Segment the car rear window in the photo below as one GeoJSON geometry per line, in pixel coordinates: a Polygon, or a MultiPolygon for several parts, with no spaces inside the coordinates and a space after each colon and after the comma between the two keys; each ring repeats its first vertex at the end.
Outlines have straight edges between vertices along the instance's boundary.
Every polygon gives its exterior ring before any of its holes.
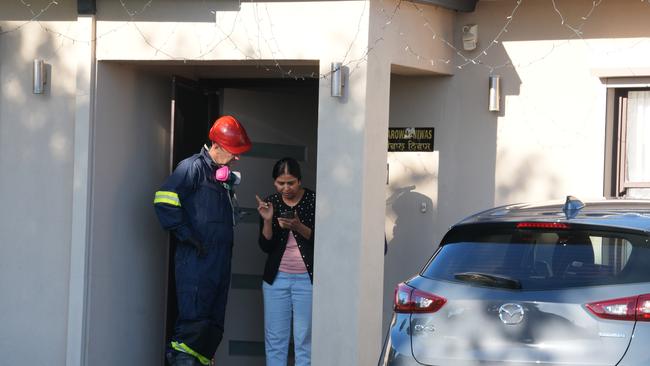
{"type": "Polygon", "coordinates": [[[647,236],[603,230],[575,229],[517,229],[513,226],[508,228],[500,227],[478,229],[458,227],[446,237],[441,248],[424,269],[422,275],[429,278],[455,281],[467,274],[493,276],[517,281],[522,290],[545,290],[575,287],[650,282],[650,246],[647,236]]]}

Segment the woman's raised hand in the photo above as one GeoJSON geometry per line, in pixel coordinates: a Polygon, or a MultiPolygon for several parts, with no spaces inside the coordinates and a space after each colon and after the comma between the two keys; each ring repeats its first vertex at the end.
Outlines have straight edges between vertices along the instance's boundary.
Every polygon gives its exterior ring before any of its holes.
{"type": "Polygon", "coordinates": [[[255,195],[258,205],[257,209],[260,215],[264,220],[269,221],[272,219],[273,215],[273,206],[271,202],[267,202],[263,200],[257,195],[255,195]]]}

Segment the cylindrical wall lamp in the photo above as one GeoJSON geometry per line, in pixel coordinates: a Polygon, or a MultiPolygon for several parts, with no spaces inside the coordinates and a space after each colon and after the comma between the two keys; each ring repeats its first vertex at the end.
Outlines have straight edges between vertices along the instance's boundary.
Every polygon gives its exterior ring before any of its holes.
{"type": "Polygon", "coordinates": [[[343,83],[342,62],[331,62],[331,97],[341,97],[343,94],[343,83]]]}
{"type": "Polygon", "coordinates": [[[33,64],[33,94],[42,94],[45,92],[46,76],[45,64],[43,60],[39,59],[34,59],[33,64]]]}
{"type": "Polygon", "coordinates": [[[500,75],[489,75],[489,111],[498,112],[500,109],[500,75]]]}

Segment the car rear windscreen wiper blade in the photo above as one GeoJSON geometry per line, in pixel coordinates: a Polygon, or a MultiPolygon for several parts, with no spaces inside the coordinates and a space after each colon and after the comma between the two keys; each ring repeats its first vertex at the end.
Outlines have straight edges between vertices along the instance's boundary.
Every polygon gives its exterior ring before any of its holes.
{"type": "Polygon", "coordinates": [[[463,272],[454,274],[454,277],[459,280],[467,282],[471,282],[486,286],[503,288],[512,289],[521,289],[521,284],[519,280],[514,279],[504,276],[496,275],[477,272],[463,272]]]}

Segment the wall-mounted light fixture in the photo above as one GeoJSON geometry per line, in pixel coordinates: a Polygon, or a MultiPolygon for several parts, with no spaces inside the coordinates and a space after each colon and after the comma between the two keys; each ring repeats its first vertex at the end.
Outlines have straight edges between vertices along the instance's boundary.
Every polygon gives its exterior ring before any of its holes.
{"type": "Polygon", "coordinates": [[[343,94],[343,90],[344,84],[343,79],[342,62],[331,62],[331,97],[341,97],[343,94]]]}
{"type": "Polygon", "coordinates": [[[34,59],[33,64],[33,94],[45,94],[45,86],[47,78],[46,72],[45,65],[44,61],[40,59],[34,59]]]}
{"type": "Polygon", "coordinates": [[[500,75],[490,75],[489,78],[489,111],[498,112],[500,109],[500,75]]]}

